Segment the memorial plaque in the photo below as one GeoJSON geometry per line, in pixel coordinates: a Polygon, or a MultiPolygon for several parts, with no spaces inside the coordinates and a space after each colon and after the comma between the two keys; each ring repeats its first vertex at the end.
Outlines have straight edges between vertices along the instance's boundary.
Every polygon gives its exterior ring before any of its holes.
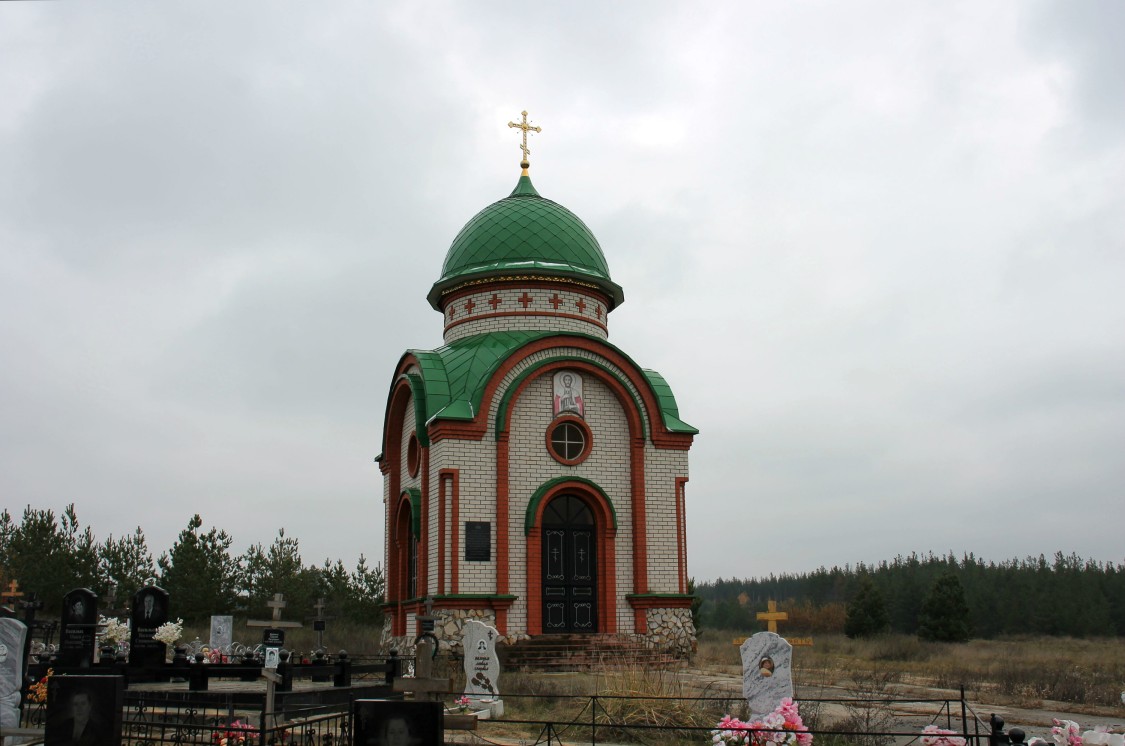
{"type": "Polygon", "coordinates": [[[58,658],[60,664],[66,666],[89,667],[93,665],[97,624],[97,595],[87,588],[80,588],[71,591],[64,596],[60,633],[60,644],[58,658]]]}
{"type": "Polygon", "coordinates": [[[487,522],[466,522],[465,561],[489,561],[491,557],[490,551],[491,541],[490,530],[491,524],[487,522]]]}
{"type": "Polygon", "coordinates": [[[169,594],[163,589],[156,586],[147,586],[134,593],[131,618],[132,626],[130,638],[129,665],[134,666],[153,666],[165,663],[166,655],[166,645],[153,637],[159,627],[168,621],[169,594]]]}
{"type": "Polygon", "coordinates": [[[262,643],[266,646],[271,646],[280,647],[284,645],[285,637],[285,633],[283,629],[277,628],[267,628],[263,630],[263,638],[262,643]]]}

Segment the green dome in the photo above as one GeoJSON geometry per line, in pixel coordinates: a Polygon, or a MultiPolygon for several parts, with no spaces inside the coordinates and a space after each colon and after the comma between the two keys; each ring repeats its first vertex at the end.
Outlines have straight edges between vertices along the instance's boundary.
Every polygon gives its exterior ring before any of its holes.
{"type": "Polygon", "coordinates": [[[527,175],[523,175],[511,195],[484,208],[463,227],[450,246],[443,265],[442,274],[427,297],[434,309],[440,309],[441,292],[467,281],[485,278],[527,275],[570,278],[595,285],[609,296],[611,308],[623,302],[623,291],[610,277],[607,264],[599,243],[587,226],[573,213],[564,207],[539,195],[527,175]]]}

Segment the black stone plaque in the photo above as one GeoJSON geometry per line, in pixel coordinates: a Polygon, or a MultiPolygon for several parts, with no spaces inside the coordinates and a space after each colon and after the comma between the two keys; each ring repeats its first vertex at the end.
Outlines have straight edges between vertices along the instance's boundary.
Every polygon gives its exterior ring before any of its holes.
{"type": "Polygon", "coordinates": [[[444,743],[443,724],[443,713],[444,705],[440,702],[429,702],[394,700],[355,700],[353,704],[353,746],[391,746],[395,744],[411,744],[415,746],[440,746],[444,743]]]}
{"type": "Polygon", "coordinates": [[[97,595],[87,588],[79,588],[71,591],[64,596],[60,636],[59,663],[68,666],[89,667],[93,665],[97,624],[97,595]]]}
{"type": "Polygon", "coordinates": [[[491,524],[487,522],[466,522],[465,561],[489,561],[491,557],[490,552],[490,533],[491,524]]]}
{"type": "Polygon", "coordinates": [[[326,623],[325,620],[314,620],[314,625],[313,627],[314,631],[325,631],[326,627],[326,623]]]}
{"type": "Polygon", "coordinates": [[[44,741],[45,746],[72,746],[78,744],[86,746],[116,746],[121,743],[124,679],[120,676],[83,675],[79,676],[52,676],[48,682],[47,708],[44,741]]]}
{"type": "Polygon", "coordinates": [[[147,586],[134,593],[131,618],[132,626],[130,642],[129,664],[133,666],[153,666],[165,663],[166,645],[152,638],[158,628],[168,621],[169,594],[163,589],[155,586],[147,586]]]}
{"type": "Polygon", "coordinates": [[[266,646],[270,646],[279,647],[284,645],[285,637],[285,633],[283,629],[277,628],[265,628],[263,631],[263,638],[262,643],[266,646]]]}

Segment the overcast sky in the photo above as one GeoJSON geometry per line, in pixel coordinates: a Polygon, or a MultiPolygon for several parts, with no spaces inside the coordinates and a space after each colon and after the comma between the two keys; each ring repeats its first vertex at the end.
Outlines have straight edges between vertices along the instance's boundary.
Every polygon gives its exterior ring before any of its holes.
{"type": "Polygon", "coordinates": [[[13,512],[74,504],[100,540],[142,526],[155,553],[167,548],[194,512],[233,534],[237,552],[281,529],[299,538],[305,561],[382,559],[381,477],[375,463],[391,372],[404,349],[439,347],[443,320],[424,300],[455,234],[480,208],[508,194],[518,178],[518,133],[505,126],[525,108],[544,132],[531,138],[533,179],[539,192],[578,213],[598,237],[627,301],[610,318],[611,341],[672,384],[684,419],[698,427],[688,488],[689,572],[700,579],[800,571],[933,550],[1001,559],[1061,551],[1120,563],[1125,553],[1125,140],[1125,2],[750,3],[118,2],[0,2],[0,503],[13,512]]]}

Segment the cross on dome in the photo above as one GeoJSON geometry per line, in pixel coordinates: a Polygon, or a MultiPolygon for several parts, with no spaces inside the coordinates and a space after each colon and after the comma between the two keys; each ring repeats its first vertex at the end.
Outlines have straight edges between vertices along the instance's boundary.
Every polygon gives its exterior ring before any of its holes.
{"type": "Polygon", "coordinates": [[[526,110],[521,112],[523,120],[519,123],[513,122],[508,123],[508,127],[522,130],[522,137],[521,150],[524,154],[520,164],[523,170],[522,175],[527,175],[529,166],[529,156],[530,152],[527,146],[527,137],[529,131],[537,133],[542,132],[541,127],[530,125],[528,122],[528,113],[526,110]]]}

